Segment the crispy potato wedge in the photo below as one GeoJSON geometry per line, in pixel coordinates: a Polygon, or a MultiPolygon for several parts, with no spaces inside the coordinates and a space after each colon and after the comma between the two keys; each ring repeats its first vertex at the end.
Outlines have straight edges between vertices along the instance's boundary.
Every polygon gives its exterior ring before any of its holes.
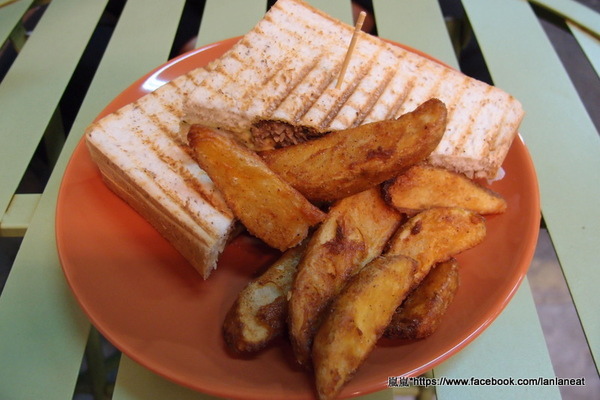
{"type": "Polygon", "coordinates": [[[472,211],[460,208],[449,208],[441,207],[426,210],[414,216],[401,226],[392,238],[386,251],[387,254],[405,255],[416,260],[419,264],[414,279],[414,286],[418,285],[429,272],[434,264],[447,260],[456,255],[479,244],[485,238],[486,232],[485,220],[482,216],[472,211]]]}
{"type": "Polygon", "coordinates": [[[340,131],[336,131],[319,138],[295,145],[259,153],[271,169],[276,172],[311,201],[332,201],[362,191],[386,181],[412,165],[424,160],[436,147],[444,134],[446,123],[446,107],[440,100],[431,99],[414,110],[395,120],[376,122],[340,131]]]}
{"type": "Polygon", "coordinates": [[[271,246],[283,251],[298,244],[307,236],[309,228],[323,220],[326,215],[312,204],[297,191],[268,168],[259,156],[227,136],[211,128],[195,125],[189,130],[188,139],[196,160],[207,173],[224,197],[227,204],[251,234],[255,235],[271,246]]]}
{"type": "Polygon", "coordinates": [[[333,302],[314,339],[312,354],[318,395],[321,400],[332,399],[338,395],[344,384],[348,381],[371,352],[390,321],[394,312],[410,290],[412,283],[412,276],[416,268],[416,261],[407,257],[389,255],[376,258],[353,277],[333,302]]]}
{"type": "Polygon", "coordinates": [[[445,169],[424,164],[417,164],[391,180],[384,183],[383,188],[384,197],[388,203],[402,212],[412,214],[434,207],[459,207],[468,209],[483,215],[503,213],[507,207],[506,200],[499,194],[479,184],[463,175],[445,169]]]}
{"type": "Polygon", "coordinates": [[[223,335],[228,347],[238,353],[255,352],[267,346],[271,341],[285,332],[287,319],[288,301],[287,297],[297,272],[297,266],[304,252],[305,246],[301,244],[288,250],[260,276],[249,283],[239,294],[236,300],[226,315],[223,326],[223,335]]]}
{"type": "Polygon", "coordinates": [[[298,272],[292,288],[289,304],[288,324],[292,346],[297,360],[302,365],[310,368],[310,354],[313,337],[320,322],[321,312],[340,291],[352,275],[369,262],[380,255],[386,243],[401,222],[401,215],[386,204],[382,199],[378,188],[373,188],[338,201],[332,206],[327,217],[311,237],[304,256],[298,267],[298,272]]]}
{"type": "Polygon", "coordinates": [[[397,309],[384,333],[385,337],[393,339],[404,339],[408,340],[423,339],[436,331],[448,307],[454,298],[459,286],[459,265],[455,258],[439,263],[432,269],[418,286],[411,292],[397,309]]]}

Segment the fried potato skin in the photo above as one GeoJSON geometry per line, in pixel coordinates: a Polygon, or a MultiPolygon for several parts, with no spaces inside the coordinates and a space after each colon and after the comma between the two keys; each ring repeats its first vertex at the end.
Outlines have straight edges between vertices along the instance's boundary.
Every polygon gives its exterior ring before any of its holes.
{"type": "Polygon", "coordinates": [[[412,275],[416,267],[416,261],[402,256],[382,256],[375,259],[354,276],[333,303],[315,337],[312,352],[318,397],[322,400],[332,399],[337,396],[345,383],[351,378],[373,349],[390,321],[395,310],[409,292],[412,282],[412,275]]]}
{"type": "Polygon", "coordinates": [[[414,286],[418,285],[429,272],[434,264],[447,260],[456,255],[475,246],[483,241],[487,232],[484,217],[472,211],[460,208],[453,208],[439,207],[426,210],[414,216],[401,226],[390,240],[386,253],[391,254],[404,255],[417,260],[419,265],[414,278],[414,286]]]}
{"type": "Polygon", "coordinates": [[[404,339],[408,340],[423,339],[436,331],[448,307],[454,298],[459,286],[459,265],[456,259],[452,258],[450,260],[437,264],[427,275],[419,285],[411,292],[397,309],[385,331],[384,336],[391,339],[404,339]]]}
{"type": "Polygon", "coordinates": [[[222,193],[228,205],[250,233],[261,239],[269,245],[283,251],[298,244],[307,236],[309,228],[323,220],[326,215],[266,166],[259,156],[232,139],[210,128],[193,125],[188,134],[188,140],[196,160],[222,193]]]}
{"type": "Polygon", "coordinates": [[[288,303],[287,297],[297,272],[297,266],[304,252],[305,246],[301,244],[284,252],[266,271],[257,278],[251,281],[239,294],[236,300],[226,315],[223,325],[223,336],[229,348],[238,353],[256,352],[264,348],[274,339],[283,334],[286,330],[288,303]]]}
{"type": "Polygon", "coordinates": [[[322,137],[295,145],[259,153],[272,170],[276,172],[311,201],[333,201],[367,189],[388,180],[412,165],[422,161],[436,148],[445,131],[447,110],[444,103],[436,99],[430,99],[412,112],[405,114],[396,120],[376,122],[340,131],[332,132],[322,137]]]}
{"type": "Polygon", "coordinates": [[[445,169],[424,164],[417,164],[395,178],[383,184],[384,197],[387,202],[401,212],[412,214],[434,207],[459,207],[468,209],[483,215],[490,214],[497,214],[505,212],[507,207],[507,202],[501,195],[479,184],[463,175],[445,169]]]}
{"type": "Polygon", "coordinates": [[[308,243],[305,255],[300,263],[289,301],[289,312],[288,323],[290,338],[296,359],[302,365],[310,369],[310,355],[313,338],[320,321],[321,313],[341,290],[349,278],[370,261],[381,254],[388,240],[400,224],[402,216],[386,204],[381,197],[378,188],[373,188],[341,200],[332,206],[326,219],[314,233],[308,243]]]}

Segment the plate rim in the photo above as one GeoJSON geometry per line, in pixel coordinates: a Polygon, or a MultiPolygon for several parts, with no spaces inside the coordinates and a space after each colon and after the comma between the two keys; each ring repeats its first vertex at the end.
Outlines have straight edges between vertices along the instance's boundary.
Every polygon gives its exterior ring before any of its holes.
{"type": "MultiPolygon", "coordinates": [[[[77,295],[75,287],[65,266],[62,244],[59,239],[61,228],[60,224],[55,222],[55,235],[57,239],[57,250],[62,269],[71,291],[77,302],[94,325],[116,347],[124,354],[139,364],[166,379],[194,390],[213,395],[233,397],[240,399],[265,399],[264,393],[242,393],[234,388],[226,393],[221,390],[214,390],[206,385],[191,384],[152,366],[147,364],[144,360],[136,354],[132,354],[114,341],[102,328],[96,324],[97,320],[77,295]]],[[[511,289],[500,306],[495,308],[493,312],[488,314],[488,318],[475,330],[460,342],[429,362],[413,370],[406,376],[413,376],[426,371],[455,355],[463,349],[488,328],[491,323],[499,316],[511,300],[525,278],[529,265],[515,279],[511,289]]],[[[225,47],[226,52],[241,36],[226,39],[192,50],[176,57],[156,67],[136,80],[124,89],[107,104],[93,121],[96,121],[115,109],[114,104],[121,95],[125,92],[138,89],[153,75],[163,70],[167,70],[187,59],[215,48],[225,47]]],[[[537,226],[529,240],[536,243],[539,233],[539,223],[541,218],[539,189],[534,165],[524,140],[519,132],[512,143],[518,142],[525,156],[524,160],[527,167],[530,171],[529,175],[533,180],[534,189],[533,193],[535,209],[529,215],[531,220],[529,223],[537,226]]],[[[74,155],[72,154],[64,171],[57,198],[56,215],[56,221],[58,222],[64,198],[63,182],[74,161],[74,155]]],[[[388,381],[380,381],[365,385],[363,390],[352,395],[363,395],[385,389],[388,381]]],[[[446,64],[423,52],[408,46],[385,39],[388,42],[431,59],[444,65],[446,64]]],[[[536,244],[528,247],[528,251],[523,257],[530,264],[533,259],[536,244]]],[[[85,134],[78,142],[74,151],[85,151],[79,148],[85,146],[85,134]]],[[[140,97],[150,92],[150,91],[141,92],[140,97]]]]}

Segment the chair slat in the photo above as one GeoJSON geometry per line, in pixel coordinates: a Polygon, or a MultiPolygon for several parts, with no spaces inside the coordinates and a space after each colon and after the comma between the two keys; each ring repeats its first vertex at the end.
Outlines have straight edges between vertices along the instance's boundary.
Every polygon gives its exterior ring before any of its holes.
{"type": "Polygon", "coordinates": [[[0,366],[0,399],[36,399],[61,400],[71,398],[79,370],[89,328],[89,322],[73,299],[60,267],[54,237],[54,220],[55,198],[60,177],[55,175],[54,184],[50,186],[38,204],[34,221],[24,238],[0,299],[0,366]]]}
{"type": "Polygon", "coordinates": [[[400,2],[396,1],[375,0],[373,2],[378,32],[378,36],[415,48],[428,54],[453,67],[458,69],[458,62],[437,0],[409,0],[400,2]]]}
{"type": "Polygon", "coordinates": [[[207,0],[205,6],[196,44],[196,48],[232,37],[242,36],[254,26],[262,17],[267,9],[267,4],[266,0],[255,1],[241,0],[229,0],[225,8],[221,0],[207,0]]]}
{"type": "Polygon", "coordinates": [[[75,301],[65,280],[57,254],[54,236],[56,200],[61,179],[70,155],[80,139],[85,128],[110,100],[137,78],[167,60],[184,4],[184,0],[157,2],[150,8],[146,0],[129,0],[123,11],[67,140],[36,210],[0,299],[0,338],[0,399],[29,399],[38,398],[63,400],[72,396],[89,329],[89,322],[75,301]]]}
{"type": "Polygon", "coordinates": [[[38,144],[43,133],[57,106],[63,92],[76,66],[103,11],[106,1],[83,0],[79,1],[65,0],[55,0],[48,7],[39,23],[0,85],[0,123],[2,130],[3,145],[0,149],[0,215],[4,213],[38,144]],[[60,54],[56,54],[56,43],[62,43],[60,54]]]}
{"type": "Polygon", "coordinates": [[[119,368],[119,372],[116,383],[115,389],[113,393],[112,400],[141,400],[153,398],[160,399],[199,400],[217,400],[218,398],[197,392],[171,382],[157,375],[133,361],[128,357],[122,354],[119,368]]]}
{"type": "Polygon", "coordinates": [[[596,37],[600,37],[600,15],[588,7],[582,4],[572,0],[529,0],[556,13],[564,18],[577,24],[594,33],[596,37]]]}
{"type": "Polygon", "coordinates": [[[34,0],[22,0],[0,8],[0,47],[8,39],[10,34],[19,23],[21,23],[21,19],[25,13],[30,7],[34,0]]]}
{"type": "Polygon", "coordinates": [[[568,23],[569,28],[578,42],[597,74],[600,75],[600,39],[592,35],[587,31],[583,29],[579,26],[573,23],[568,23]]]}
{"type": "MultiPolygon", "coordinates": [[[[528,282],[524,280],[514,297],[500,316],[476,339],[467,347],[444,363],[434,369],[435,378],[445,377],[450,379],[491,378],[534,378],[543,377],[554,378],[554,374],[546,347],[544,336],[538,323],[532,323],[532,318],[537,322],[537,314],[528,282]]],[[[557,386],[519,386],[503,385],[491,386],[487,385],[471,386],[458,384],[442,385],[436,387],[437,398],[443,400],[458,399],[462,400],[518,398],[522,400],[553,399],[562,399],[557,386]]]]}
{"type": "MultiPolygon", "coordinates": [[[[144,400],[153,398],[160,399],[195,400],[220,400],[220,398],[197,392],[171,382],[155,374],[149,370],[141,366],[126,356],[122,356],[120,364],[116,387],[111,400],[144,400]]],[[[389,389],[367,395],[355,397],[354,400],[394,400],[393,390],[389,389]]]]}
{"type": "Polygon", "coordinates": [[[22,237],[25,233],[39,201],[40,195],[36,193],[34,194],[18,194],[14,196],[4,216],[0,221],[0,237],[22,237]]]}
{"type": "Polygon", "coordinates": [[[309,0],[308,2],[313,6],[338,19],[350,25],[354,25],[352,8],[352,4],[350,0],[338,0],[334,1],[328,0],[309,0]]]}
{"type": "Polygon", "coordinates": [[[540,187],[542,212],[595,360],[600,358],[600,314],[594,301],[600,276],[598,244],[600,240],[600,208],[596,205],[600,194],[600,181],[597,174],[600,169],[600,138],[565,70],[529,5],[522,1],[464,0],[463,4],[469,16],[494,82],[511,93],[523,103],[526,115],[521,127],[521,132],[530,151],[536,168],[540,187]],[[507,29],[503,21],[511,20],[511,28],[507,29]]]}

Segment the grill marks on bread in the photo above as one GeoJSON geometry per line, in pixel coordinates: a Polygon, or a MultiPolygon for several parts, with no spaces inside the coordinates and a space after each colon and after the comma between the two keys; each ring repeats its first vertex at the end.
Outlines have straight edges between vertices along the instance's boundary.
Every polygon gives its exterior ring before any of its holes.
{"type": "Polygon", "coordinates": [[[261,21],[218,61],[218,65],[192,94],[187,104],[191,122],[226,129],[234,132],[249,145],[253,145],[249,127],[259,120],[277,120],[323,132],[345,129],[366,123],[397,117],[412,110],[431,98],[438,98],[446,104],[450,116],[447,130],[443,140],[430,157],[430,162],[475,177],[493,178],[500,166],[516,133],[523,115],[520,103],[505,92],[417,54],[361,32],[348,67],[341,90],[336,88],[337,77],[354,30],[352,26],[340,22],[299,0],[279,0],[261,21]]]}
{"type": "Polygon", "coordinates": [[[185,256],[205,279],[216,266],[217,258],[235,227],[235,218],[211,180],[191,156],[187,141],[182,138],[181,134],[184,115],[183,102],[195,86],[194,81],[201,81],[207,72],[203,69],[197,69],[168,83],[151,93],[105,117],[87,128],[86,137],[90,153],[110,187],[142,215],[185,256]]]}
{"type": "Polygon", "coordinates": [[[134,177],[141,181],[152,182],[158,196],[178,206],[183,216],[188,210],[195,211],[186,216],[210,232],[214,222],[209,219],[204,206],[199,200],[205,203],[217,205],[216,212],[212,214],[213,219],[221,217],[233,218],[232,214],[219,193],[206,174],[189,155],[188,151],[178,146],[173,138],[167,137],[161,133],[169,130],[175,136],[174,131],[167,125],[145,110],[143,103],[135,105],[129,113],[140,119],[148,118],[156,125],[156,130],[134,129],[126,140],[114,136],[122,132],[112,127],[110,123],[97,128],[108,140],[105,144],[106,149],[113,155],[115,164],[121,169],[130,171],[134,177]]]}

